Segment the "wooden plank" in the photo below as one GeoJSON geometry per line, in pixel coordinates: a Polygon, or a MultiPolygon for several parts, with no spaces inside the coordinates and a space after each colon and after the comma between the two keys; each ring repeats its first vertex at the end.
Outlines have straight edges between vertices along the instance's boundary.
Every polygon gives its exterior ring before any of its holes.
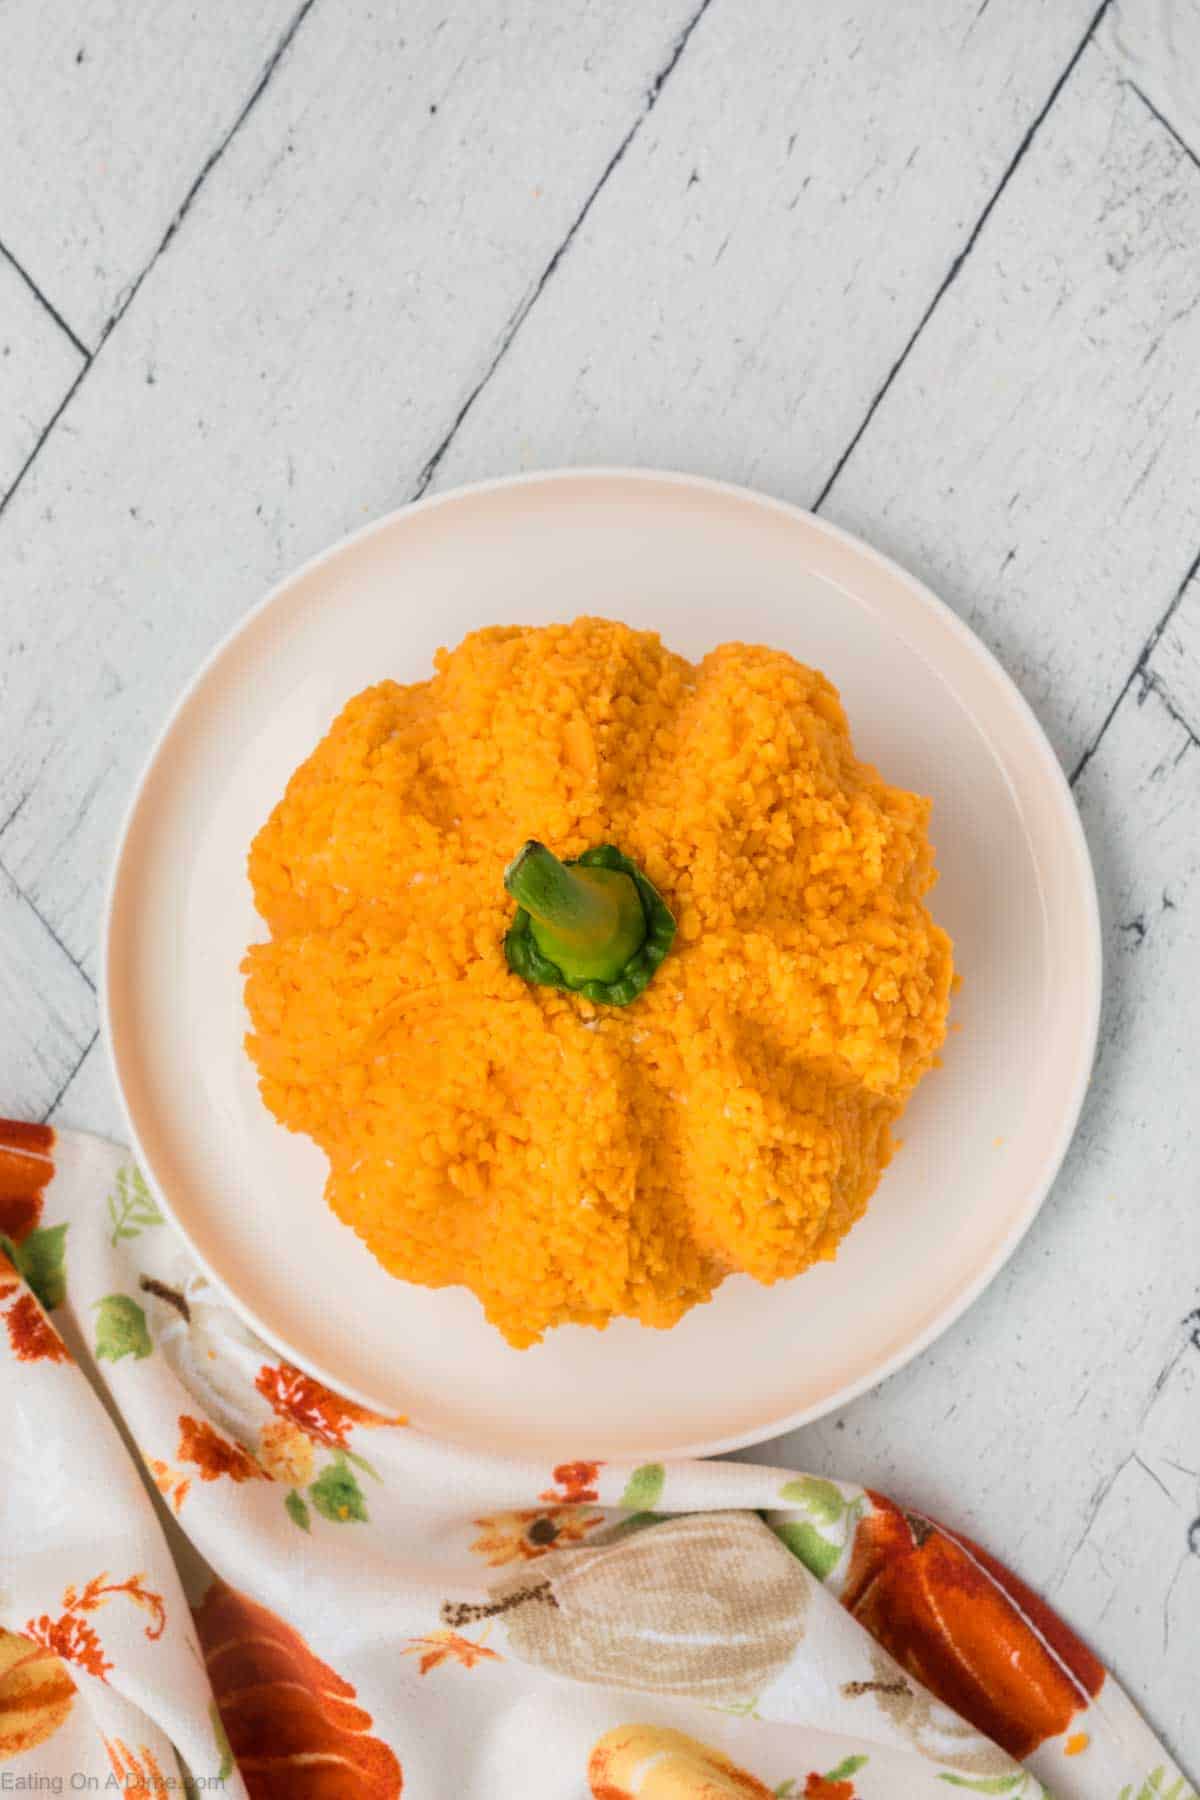
{"type": "Polygon", "coordinates": [[[526,464],[635,463],[684,468],[750,483],[811,506],[945,277],[1086,30],[1095,7],[1082,0],[999,0],[985,8],[959,0],[847,0],[799,9],[789,0],[713,0],[653,117],[613,177],[438,472],[440,487],[526,464]]]}
{"type": "Polygon", "coordinates": [[[1200,1764],[1193,1660],[1183,1653],[1189,1614],[1178,1610],[1195,1585],[1168,1590],[1188,1551],[1188,1530],[1200,1507],[1192,1504],[1187,1477],[1161,1467],[1164,1454],[1198,1469],[1178,1422],[1186,1386],[1194,1422],[1200,1353],[1194,1340],[1200,1243],[1196,1196],[1200,1125],[1190,1072],[1200,1027],[1200,847],[1200,751],[1151,685],[1136,681],[1079,781],[1078,796],[1098,875],[1104,927],[1106,997],[1099,1057],[1080,1128],[1060,1179],[1011,1264],[957,1326],[912,1366],[843,1413],[772,1446],[772,1461],[798,1468],[846,1470],[955,1523],[1003,1556],[1069,1617],[1172,1739],[1185,1767],[1200,1764]],[[1102,1578],[1096,1562],[1113,1536],[1114,1513],[1139,1492],[1146,1525],[1102,1578]],[[1173,1496],[1169,1509],[1140,1471],[1135,1453],[1162,1475],[1173,1496]],[[1169,1609],[1174,1634],[1167,1649],[1141,1659],[1169,1609]]]}
{"type": "Polygon", "coordinates": [[[1200,235],[1200,172],[1102,52],[1091,47],[1082,59],[841,475],[824,510],[922,574],[994,648],[1034,705],[1068,767],[1073,768],[1101,726],[1140,651],[1173,599],[1200,546],[1200,445],[1194,425],[1200,402],[1200,310],[1195,251],[1200,235]]]}
{"type": "Polygon", "coordinates": [[[128,1128],[116,1091],[103,1041],[97,1040],[87,1052],[71,1080],[67,1084],[50,1116],[50,1123],[58,1128],[86,1130],[120,1143],[128,1142],[128,1128]]]}
{"type": "Polygon", "coordinates": [[[76,1066],[95,1029],[95,997],[85,980],[0,868],[0,1051],[0,1111],[13,1117],[39,1119],[44,1116],[76,1066]]]}
{"type": "Polygon", "coordinates": [[[84,360],[11,263],[0,253],[0,503],[36,445],[41,434],[75,378],[84,360]]]}
{"type": "Polygon", "coordinates": [[[1151,656],[1149,668],[1169,702],[1196,736],[1200,736],[1200,574],[1189,582],[1178,607],[1169,620],[1151,656]]]}
{"type": "Polygon", "coordinates": [[[1200,87],[1197,83],[1197,72],[1200,68],[1200,9],[1195,0],[1114,0],[1101,26],[1101,39],[1126,77],[1188,145],[1193,155],[1200,156],[1200,87]]]}
{"type": "Polygon", "coordinates": [[[204,0],[91,0],[84,10],[73,0],[8,0],[0,11],[0,235],[88,347],[94,347],[124,292],[147,265],[200,169],[235,120],[301,0],[204,0]]]}
{"type": "Polygon", "coordinates": [[[155,727],[210,645],[280,574],[354,525],[405,498],[492,360],[625,136],[646,113],[696,0],[631,10],[616,1],[575,0],[550,12],[537,0],[447,14],[430,0],[406,7],[402,45],[390,10],[361,1],[316,9],[125,316],[98,354],[63,419],[0,519],[0,664],[13,672],[0,722],[0,821],[24,802],[0,840],[0,857],[79,957],[93,960],[101,890],[120,811],[155,727]]]}

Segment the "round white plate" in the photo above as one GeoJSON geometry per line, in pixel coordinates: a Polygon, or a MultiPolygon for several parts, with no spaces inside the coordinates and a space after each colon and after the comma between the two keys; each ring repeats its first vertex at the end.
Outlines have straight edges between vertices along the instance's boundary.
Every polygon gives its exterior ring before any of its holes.
{"type": "Polygon", "coordinates": [[[893,1371],[941,1332],[994,1276],[1031,1221],[1064,1155],[1085,1091],[1097,1029],[1101,969],[1096,901],[1087,851],[1067,783],[1031,712],[992,657],[953,614],[895,565],[819,519],[742,490],[686,476],[583,470],[513,479],[448,494],[396,513],[319,557],[279,586],[217,650],[179,703],[134,798],[113,876],[104,973],[107,1040],[137,1149],[150,1182],[201,1262],[252,1325],[292,1361],[357,1398],[449,1439],[542,1458],[643,1458],[735,1448],[812,1419],[893,1371]],[[652,628],[691,659],[730,637],[777,645],[825,671],[842,691],[857,748],[894,782],[931,796],[940,878],[931,906],[953,937],[964,984],[942,1067],[925,1081],[902,1125],[903,1147],[835,1262],[769,1289],[737,1277],[667,1334],[621,1320],[603,1333],[571,1326],[522,1353],[507,1347],[465,1290],[430,1291],[391,1279],[323,1203],[324,1156],[267,1115],[241,1044],[245,1022],[238,965],[247,944],[263,934],[244,871],[249,840],[345,701],[372,681],[425,679],[434,651],[484,623],[564,621],[589,612],[652,628]]]}

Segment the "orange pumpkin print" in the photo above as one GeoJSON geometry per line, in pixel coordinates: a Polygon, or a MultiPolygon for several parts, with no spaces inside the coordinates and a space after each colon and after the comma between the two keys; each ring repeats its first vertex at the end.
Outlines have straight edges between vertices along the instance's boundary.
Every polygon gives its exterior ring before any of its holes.
{"type": "Polygon", "coordinates": [[[37,1225],[41,1215],[45,1191],[54,1173],[55,1133],[51,1127],[0,1119],[0,1233],[18,1245],[37,1225]]]}
{"type": "Polygon", "coordinates": [[[602,1463],[593,1461],[576,1461],[556,1466],[551,1473],[556,1487],[542,1493],[540,1497],[543,1501],[566,1505],[593,1503],[598,1499],[597,1484],[602,1463]]]}
{"type": "Polygon", "coordinates": [[[334,1449],[348,1449],[348,1430],[355,1425],[373,1428],[406,1424],[404,1417],[384,1417],[339,1395],[291,1365],[283,1364],[277,1366],[263,1365],[254,1385],[281,1418],[291,1422],[312,1440],[334,1449]]]}
{"type": "Polygon", "coordinates": [[[592,1800],[773,1800],[770,1788],[721,1753],[670,1727],[635,1724],[614,1728],[598,1741],[591,1753],[587,1770],[592,1800]]]}
{"type": "Polygon", "coordinates": [[[343,1800],[351,1793],[359,1800],[398,1800],[403,1786],[401,1766],[388,1745],[371,1734],[372,1718],[356,1701],[356,1690],[314,1654],[301,1636],[279,1616],[218,1580],[211,1586],[194,1615],[206,1665],[229,1744],[252,1800],[343,1800]]]}
{"type": "Polygon", "coordinates": [[[4,1313],[4,1320],[13,1354],[18,1360],[28,1362],[35,1361],[68,1362],[72,1360],[64,1342],[47,1318],[31,1293],[26,1292],[13,1302],[4,1313]]]}
{"type": "Polygon", "coordinates": [[[118,1790],[130,1800],[153,1800],[154,1796],[168,1794],[178,1781],[168,1782],[152,1751],[145,1745],[140,1746],[136,1755],[121,1739],[103,1740],[118,1790]]]}
{"type": "Polygon", "coordinates": [[[202,1482],[211,1482],[226,1476],[237,1484],[254,1479],[270,1480],[270,1476],[243,1447],[222,1436],[206,1421],[198,1420],[188,1415],[180,1415],[179,1422],[180,1437],[176,1453],[178,1461],[197,1466],[202,1482]]]}
{"type": "Polygon", "coordinates": [[[1024,1759],[1044,1741],[1065,1731],[1073,1718],[1099,1691],[1106,1675],[1102,1665],[1037,1596],[993,1558],[966,1539],[951,1535],[921,1516],[903,1511],[884,1497],[870,1493],[872,1511],[858,1524],[842,1602],[902,1667],[1016,1759],[1024,1759]]]}
{"type": "Polygon", "coordinates": [[[75,1684],[60,1658],[29,1637],[0,1629],[0,1762],[32,1750],[52,1736],[66,1720],[75,1697],[75,1684]]]}
{"type": "Polygon", "coordinates": [[[804,1800],[855,1800],[855,1788],[852,1780],[835,1778],[812,1771],[807,1778],[803,1792],[804,1800]]]}

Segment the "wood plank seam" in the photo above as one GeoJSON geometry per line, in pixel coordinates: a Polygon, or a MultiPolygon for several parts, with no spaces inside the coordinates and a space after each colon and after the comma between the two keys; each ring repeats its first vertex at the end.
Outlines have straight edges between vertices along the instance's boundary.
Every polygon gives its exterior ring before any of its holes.
{"type": "MultiPolygon", "coordinates": [[[[1200,551],[1192,562],[1163,614],[1144,643],[1128,675],[1094,737],[1083,753],[1069,777],[1071,787],[1075,786],[1099,748],[1124,699],[1139,675],[1145,677],[1148,664],[1163,634],[1180,605],[1188,586],[1200,570],[1200,551]]],[[[1179,719],[1186,729],[1191,730],[1186,721],[1179,719]]]]}
{"type": "Polygon", "coordinates": [[[93,1032],[88,1042],[48,1107],[44,1111],[39,1123],[47,1123],[61,1102],[82,1066],[98,1041],[100,1033],[98,1026],[93,1032]]]}
{"type": "Polygon", "coordinates": [[[51,940],[79,975],[94,996],[97,992],[95,983],[79,961],[64,942],[23,887],[18,883],[4,864],[0,860],[0,876],[7,880],[20,898],[35,916],[51,940]]]}
{"type": "Polygon", "coordinates": [[[564,237],[550,258],[528,297],[519,304],[502,333],[498,349],[481,378],[464,401],[446,434],[423,467],[409,496],[410,502],[420,498],[427,489],[462,425],[503,360],[508,350],[558,268],[598,197],[617,168],[655,106],[665,85],[681,59],[696,28],[711,4],[711,0],[701,0],[701,4],[677,37],[664,64],[651,83],[642,109],[631,125],[586,198],[564,237]]]}
{"type": "MultiPolygon", "coordinates": [[[[100,336],[95,351],[85,354],[87,359],[43,430],[7,491],[0,499],[0,518],[23,481],[52,431],[113,331],[125,315],[145,280],[174,238],[210,174],[262,96],[316,0],[303,0],[265,64],[254,87],[232,124],[206,159],[170,221],[157,247],[140,272],[122,293],[100,336]]],[[[42,301],[53,314],[54,309],[42,301]]]]}
{"type": "Polygon", "coordinates": [[[1193,165],[1200,169],[1200,157],[1174,126],[1153,103],[1135,81],[1127,80],[1124,84],[1132,91],[1154,118],[1168,134],[1193,165]]]}
{"type": "Polygon", "coordinates": [[[2,241],[0,241],[0,255],[11,267],[30,292],[84,360],[89,361],[92,353],[75,332],[63,316],[38,286],[29,273],[2,241]]]}
{"type": "Polygon", "coordinates": [[[812,506],[813,513],[819,512],[896,378],[941,301],[960,273],[1001,196],[1028,151],[1108,10],[1112,0],[1101,0],[1101,4],[1054,84],[1046,100],[1030,124],[1001,178],[979,215],[961,251],[957,254],[910,337],[871,401],[860,424],[840,456],[812,506]]]}

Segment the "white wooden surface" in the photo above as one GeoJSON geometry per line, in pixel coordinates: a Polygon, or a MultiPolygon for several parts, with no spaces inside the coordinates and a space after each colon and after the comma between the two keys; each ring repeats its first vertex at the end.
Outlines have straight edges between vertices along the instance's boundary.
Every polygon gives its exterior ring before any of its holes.
{"type": "Polygon", "coordinates": [[[96,927],[115,826],[151,737],[195,663],[272,580],[351,526],[425,490],[512,469],[592,460],[680,466],[751,482],[844,522],[924,575],[992,645],[1031,699],[1072,774],[1101,881],[1108,972],[1101,1058],[1079,1138],[1040,1220],[1003,1276],[949,1336],[872,1396],[757,1455],[866,1478],[971,1529],[1046,1591],[1113,1666],[1193,1773],[1200,1769],[1200,1081],[1200,576],[1200,0],[826,0],[517,1],[382,8],[361,0],[3,2],[0,6],[0,1107],[121,1135],[95,1030],[96,927]]]}

